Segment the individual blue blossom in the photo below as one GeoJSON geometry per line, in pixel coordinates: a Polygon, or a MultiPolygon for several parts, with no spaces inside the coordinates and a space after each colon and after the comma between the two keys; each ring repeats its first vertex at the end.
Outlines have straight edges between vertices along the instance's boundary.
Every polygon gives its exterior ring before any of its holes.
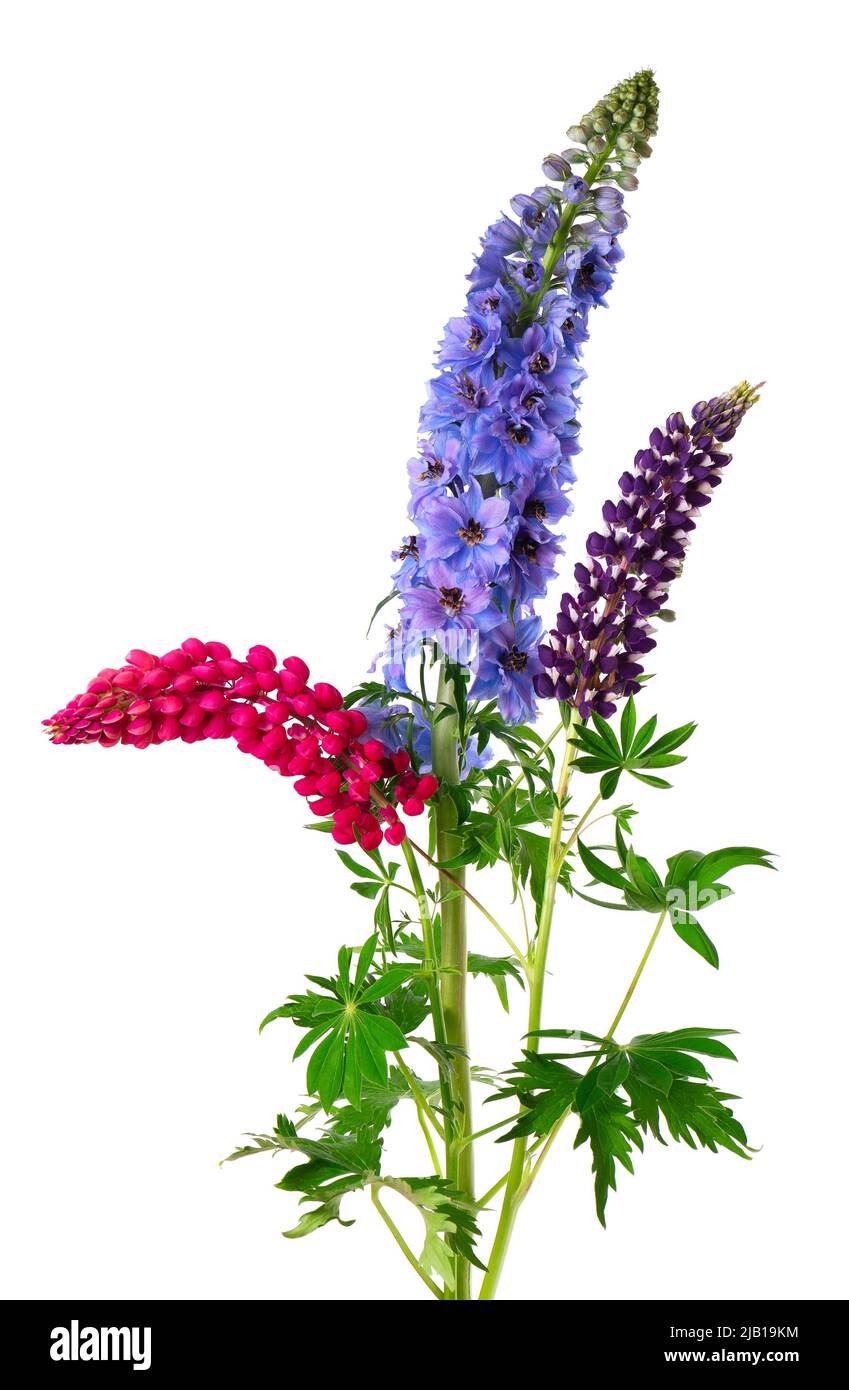
{"type": "Polygon", "coordinates": [[[444,339],[440,347],[439,362],[454,368],[475,370],[492,356],[501,335],[501,322],[497,315],[485,315],[473,310],[462,317],[451,319],[446,327],[444,339]]]}
{"type": "Polygon", "coordinates": [[[404,593],[405,611],[410,633],[420,632],[424,634],[462,633],[469,637],[478,630],[475,619],[491,607],[491,597],[488,586],[479,578],[474,568],[463,571],[450,567],[443,561],[438,560],[426,566],[426,578],[404,593]]]}
{"type": "Polygon", "coordinates": [[[563,549],[554,534],[542,526],[521,522],[513,542],[507,576],[501,578],[498,591],[503,592],[504,601],[524,606],[530,606],[545,595],[548,585],[556,577],[558,561],[563,549]]]}
{"type": "Polygon", "coordinates": [[[572,175],[565,180],[563,190],[563,197],[566,202],[572,205],[580,205],[588,198],[589,188],[585,181],[578,176],[572,175]]]}
{"type": "Polygon", "coordinates": [[[472,479],[467,489],[459,496],[432,497],[426,500],[418,510],[422,544],[421,557],[424,566],[435,560],[449,561],[455,574],[460,576],[470,569],[484,582],[491,581],[499,569],[509,561],[511,527],[507,524],[510,507],[507,499],[495,497],[485,498],[477,481],[472,479]]]}
{"type": "MultiPolygon", "coordinates": [[[[538,474],[541,464],[556,460],[559,454],[559,444],[556,436],[531,414],[539,406],[539,399],[532,402],[520,400],[526,382],[523,377],[517,392],[518,409],[507,412],[496,409],[482,413],[477,419],[472,441],[478,461],[485,473],[491,475],[498,484],[517,483],[538,474]]],[[[537,389],[531,381],[531,389],[537,389]]]]}
{"type": "Polygon", "coordinates": [[[464,472],[464,447],[458,434],[445,438],[440,457],[430,442],[423,443],[420,455],[407,463],[411,494],[410,517],[414,520],[419,507],[426,498],[444,493],[448,485],[464,472]]]}
{"type": "Polygon", "coordinates": [[[529,479],[518,487],[515,499],[517,509],[521,515],[522,521],[532,533],[541,539],[550,527],[572,512],[573,507],[570,499],[550,474],[545,474],[539,479],[529,479]]]}
{"type": "Polygon", "coordinates": [[[535,705],[533,681],[542,669],[536,651],[542,628],[541,619],[531,616],[518,621],[506,620],[493,629],[482,641],[476,676],[472,692],[475,697],[496,698],[505,719],[516,724],[531,718],[535,705]]]}

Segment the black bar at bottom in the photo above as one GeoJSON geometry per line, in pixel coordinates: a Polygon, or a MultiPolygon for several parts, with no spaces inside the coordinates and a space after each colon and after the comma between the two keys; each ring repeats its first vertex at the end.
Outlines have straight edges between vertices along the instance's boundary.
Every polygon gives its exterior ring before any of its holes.
{"type": "MultiPolygon", "coordinates": [[[[333,1366],[357,1365],[365,1376],[386,1367],[389,1338],[395,1375],[422,1370],[415,1348],[426,1344],[435,1356],[445,1317],[462,1316],[448,1306],[424,1316],[418,1304],[392,1319],[377,1304],[374,1319],[364,1320],[360,1311],[348,1330],[343,1303],[306,1315],[290,1311],[288,1302],[146,1301],[9,1301],[2,1305],[3,1347],[26,1370],[57,1377],[152,1376],[184,1373],[221,1375],[297,1374],[299,1353],[332,1373],[333,1366]],[[377,1328],[374,1367],[368,1357],[373,1328],[377,1328]],[[405,1347],[414,1364],[405,1369],[405,1347]]],[[[807,1373],[830,1366],[838,1373],[844,1332],[844,1300],[808,1302],[770,1301],[574,1301],[566,1312],[553,1318],[543,1305],[521,1315],[473,1313],[467,1345],[472,1362],[503,1358],[544,1355],[565,1370],[594,1365],[598,1372],[670,1370],[684,1380],[694,1369],[741,1367],[761,1373],[790,1367],[807,1373]]]]}

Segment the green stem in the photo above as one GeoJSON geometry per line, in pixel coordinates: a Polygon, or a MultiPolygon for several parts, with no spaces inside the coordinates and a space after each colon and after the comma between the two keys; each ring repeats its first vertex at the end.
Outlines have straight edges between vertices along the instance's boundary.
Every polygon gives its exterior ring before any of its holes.
{"type": "Polygon", "coordinates": [[[444,1130],[426,1097],[419,1086],[413,1073],[406,1065],[399,1052],[394,1052],[394,1057],[410,1089],[411,1093],[440,1138],[444,1138],[444,1130]]]}
{"type": "Polygon", "coordinates": [[[442,1300],[444,1296],[443,1292],[427,1274],[422,1267],[398,1229],[380,1201],[377,1187],[373,1186],[371,1190],[372,1202],[407,1260],[437,1300],[442,1300]]]}
{"type": "MultiPolygon", "coordinates": [[[[472,1144],[461,1146],[455,1141],[472,1132],[472,1104],[466,1009],[467,955],[465,895],[449,891],[452,882],[465,891],[465,868],[459,868],[456,880],[440,870],[441,922],[441,952],[439,985],[448,1044],[463,1050],[453,1058],[453,1086],[452,1134],[447,1144],[446,1176],[453,1186],[469,1200],[474,1202],[474,1153],[472,1144]]],[[[447,681],[444,662],[440,669],[432,730],[432,759],[434,775],[444,784],[435,807],[436,829],[436,859],[441,862],[452,860],[460,849],[455,803],[443,787],[459,784],[458,727],[455,698],[451,682],[447,681]],[[446,707],[454,712],[441,717],[446,707]]],[[[456,1258],[455,1300],[466,1301],[470,1298],[470,1268],[468,1260],[458,1254],[456,1258]]]]}
{"type": "Polygon", "coordinates": [[[505,1173],[482,1197],[478,1199],[476,1204],[480,1210],[485,1208],[489,1200],[499,1192],[505,1185],[508,1180],[509,1173],[505,1173]]]}
{"type": "Polygon", "coordinates": [[[408,841],[414,851],[428,863],[439,870],[441,877],[449,882],[468,899],[497,931],[516,956],[524,968],[527,964],[524,954],[505,930],[494,917],[468,889],[463,881],[455,876],[436,861],[422,848],[408,837],[408,841]]]}
{"type": "MultiPolygon", "coordinates": [[[[581,720],[573,710],[567,735],[567,744],[559,779],[553,812],[543,897],[540,909],[539,925],[533,952],[528,1018],[528,1050],[537,1052],[540,1040],[532,1035],[541,1025],[545,971],[556,893],[564,851],[561,843],[564,807],[577,748],[568,737],[581,720]]],[[[493,1300],[521,1201],[528,1143],[526,1136],[514,1141],[501,1212],[486,1275],[481,1286],[480,1297],[484,1301],[493,1300]]]]}
{"type": "MultiPolygon", "coordinates": [[[[520,314],[520,326],[526,325],[534,319],[551,281],[554,270],[565,249],[571,228],[577,215],[585,209],[587,198],[581,204],[568,204],[561,217],[559,226],[547,248],[543,258],[543,273],[538,291],[526,302],[520,314]]],[[[603,168],[615,145],[615,131],[600,154],[595,157],[583,176],[585,182],[590,189],[603,168]]]]}
{"type": "Polygon", "coordinates": [[[625,1012],[659,936],[668,909],[665,906],[659,917],[638,967],[615,1016],[605,1036],[608,1041],[614,1036],[615,1031],[625,1012]]]}
{"type": "MultiPolygon", "coordinates": [[[[441,997],[438,982],[439,961],[437,960],[433,929],[427,896],[414,853],[407,840],[403,840],[402,848],[415,891],[422,930],[424,954],[423,968],[426,974],[435,1041],[443,1045],[448,1041],[441,997]]],[[[453,1099],[444,1069],[440,1064],[439,1071],[440,1094],[445,1121],[446,1168],[448,1168],[451,1142],[453,1135],[453,1099]]]]}
{"type": "MultiPolygon", "coordinates": [[[[548,737],[534,753],[529,762],[533,765],[551,745],[563,730],[562,720],[548,737]]],[[[524,768],[511,783],[505,792],[493,808],[493,814],[498,812],[513,792],[522,782],[526,775],[524,768]]]]}

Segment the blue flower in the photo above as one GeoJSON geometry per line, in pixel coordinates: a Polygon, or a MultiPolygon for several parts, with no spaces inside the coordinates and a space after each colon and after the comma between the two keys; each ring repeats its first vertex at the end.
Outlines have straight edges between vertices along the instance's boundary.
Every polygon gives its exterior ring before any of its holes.
{"type": "Polygon", "coordinates": [[[511,505],[507,499],[493,497],[485,498],[477,481],[472,479],[466,491],[456,497],[430,498],[423,502],[419,512],[424,561],[426,565],[435,560],[448,560],[458,576],[471,568],[479,578],[487,582],[491,581],[499,567],[507,562],[510,552],[510,535],[512,528],[506,524],[511,505]]]}
{"type": "Polygon", "coordinates": [[[521,522],[514,540],[507,574],[499,576],[499,591],[503,593],[507,600],[523,607],[533,604],[535,600],[544,596],[549,583],[556,576],[558,560],[563,548],[552,533],[542,526],[521,522]]]}
{"type": "MultiPolygon", "coordinates": [[[[530,413],[518,410],[507,413],[494,410],[481,413],[477,421],[473,436],[473,442],[476,452],[476,467],[481,474],[492,474],[499,484],[517,482],[534,475],[541,464],[559,457],[558,438],[530,413]]],[[[540,402],[534,400],[533,409],[540,402]]]]}
{"type": "Polygon", "coordinates": [[[426,580],[404,592],[404,612],[411,633],[432,634],[450,632],[460,632],[471,636],[476,630],[475,619],[491,606],[490,590],[478,577],[473,567],[462,573],[438,559],[427,566],[426,580]]]}
{"type": "Polygon", "coordinates": [[[414,520],[418,509],[425,497],[444,494],[447,486],[465,471],[465,448],[459,436],[452,434],[444,439],[441,456],[430,442],[422,445],[420,455],[407,462],[411,497],[409,511],[410,518],[414,520]]]}
{"type": "Polygon", "coordinates": [[[501,334],[501,322],[497,315],[485,315],[473,310],[463,317],[451,319],[446,326],[445,335],[439,350],[438,361],[442,364],[456,368],[477,368],[492,356],[501,334]]]}
{"type": "Polygon", "coordinates": [[[444,373],[430,383],[428,400],[420,411],[420,424],[422,431],[430,432],[458,427],[469,421],[473,422],[480,411],[488,408],[496,398],[495,377],[490,363],[485,363],[481,371],[476,374],[466,371],[444,373]]]}
{"type": "Polygon", "coordinates": [[[531,718],[535,709],[533,680],[542,670],[536,651],[543,625],[539,618],[532,616],[515,622],[505,620],[482,641],[478,667],[472,693],[475,697],[496,698],[506,720],[518,723],[531,718]]]}

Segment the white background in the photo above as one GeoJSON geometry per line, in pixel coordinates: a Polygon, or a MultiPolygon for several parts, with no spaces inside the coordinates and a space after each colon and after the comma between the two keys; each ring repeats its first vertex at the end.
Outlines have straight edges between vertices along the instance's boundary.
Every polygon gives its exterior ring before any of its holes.
{"type": "MultiPolygon", "coordinates": [[[[275,1191],[275,1160],[216,1167],[241,1134],[298,1103],[302,1072],[289,1061],[296,1034],[285,1022],[257,1037],[257,1020],[364,931],[363,908],[323,838],[302,833],[303,807],[287,785],[226,745],[115,751],[51,747],[38,723],[133,645],[162,651],[192,634],[305,655],[319,676],[348,688],[364,674],[375,645],[364,633],[404,523],[406,468],[433,350],[445,318],[458,311],[476,239],[513,192],[534,188],[542,155],[567,143],[564,130],[630,69],[653,64],[662,90],[661,127],[630,208],[625,260],[587,352],[580,479],[568,533],[570,566],[619,474],[656,421],[747,376],[769,382],[734,446],[735,462],[700,530],[674,603],[680,622],[663,632],[643,713],[701,723],[673,793],[634,787],[640,846],[657,859],[683,847],[755,842],[781,854],[781,875],[743,869],[710,923],[722,956],[718,975],[668,933],[631,1008],[633,1032],[694,1024],[738,1027],[740,1064],[721,1073],[760,1152],[752,1162],[654,1144],[610,1201],[607,1233],[594,1221],[588,1154],[562,1138],[522,1215],[501,1291],[506,1298],[835,1297],[843,1294],[845,1104],[841,1034],[847,968],[841,851],[845,596],[844,155],[837,39],[825,4],[534,4],[199,4],[5,4],[0,62],[5,509],[2,719],[6,793],[2,1187],[8,1295],[416,1299],[423,1293],[363,1198],[350,1199],[357,1224],[286,1243],[295,1200],[275,1191]]],[[[644,922],[571,906],[557,921],[546,1021],[596,1030],[606,1024],[643,947],[644,922]]],[[[485,981],[473,987],[475,1060],[505,1066],[517,1053],[521,1008],[507,1019],[485,981]]],[[[420,1139],[409,1114],[392,1122],[387,1169],[415,1172],[420,1139]]],[[[480,1161],[485,1182],[502,1171],[503,1147],[480,1161]]],[[[477,919],[474,946],[498,950],[477,919]]],[[[499,883],[481,880],[480,893],[495,904],[499,883]]]]}

